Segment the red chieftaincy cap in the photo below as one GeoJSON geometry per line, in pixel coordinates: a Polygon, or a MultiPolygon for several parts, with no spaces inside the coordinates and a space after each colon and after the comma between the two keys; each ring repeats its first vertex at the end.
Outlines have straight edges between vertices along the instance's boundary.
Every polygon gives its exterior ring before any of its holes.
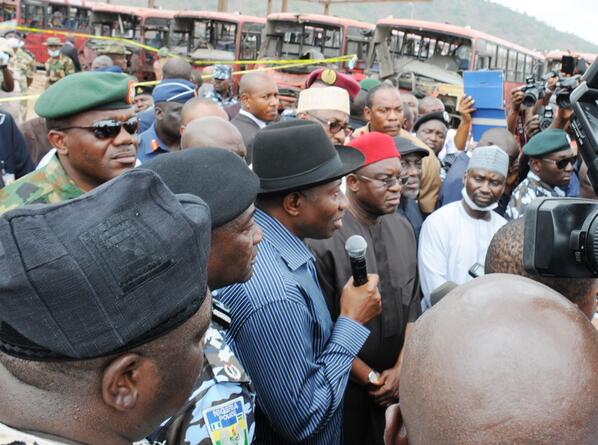
{"type": "Polygon", "coordinates": [[[328,69],[318,69],[311,72],[306,81],[305,87],[310,88],[315,81],[320,81],[329,86],[334,86],[345,89],[353,100],[360,92],[361,88],[358,82],[349,75],[343,74],[327,68],[328,69]]]}
{"type": "Polygon", "coordinates": [[[401,158],[394,142],[393,138],[385,134],[378,132],[371,132],[350,141],[347,145],[360,151],[365,157],[364,167],[368,165],[385,159],[394,158],[401,158]]]}

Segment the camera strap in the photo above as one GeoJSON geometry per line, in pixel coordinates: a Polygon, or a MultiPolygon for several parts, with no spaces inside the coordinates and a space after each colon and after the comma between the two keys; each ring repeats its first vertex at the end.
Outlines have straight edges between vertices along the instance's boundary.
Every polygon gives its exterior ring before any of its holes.
{"type": "Polygon", "coordinates": [[[525,145],[526,141],[524,125],[524,112],[525,111],[521,110],[518,115],[517,120],[517,131],[520,148],[521,148],[525,145]]]}

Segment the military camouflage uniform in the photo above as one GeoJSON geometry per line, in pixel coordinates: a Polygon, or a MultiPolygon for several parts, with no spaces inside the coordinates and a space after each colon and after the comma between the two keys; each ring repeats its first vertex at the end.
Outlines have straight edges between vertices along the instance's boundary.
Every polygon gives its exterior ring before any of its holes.
{"type": "Polygon", "coordinates": [[[43,204],[50,203],[57,203],[78,197],[84,193],[72,180],[67,174],[60,163],[57,156],[54,156],[47,165],[40,169],[32,172],[24,176],[13,183],[0,190],[0,214],[23,205],[39,203],[43,204]]]}
{"type": "MultiPolygon", "coordinates": [[[[0,423],[0,445],[67,445],[72,444],[72,441],[65,440],[64,442],[60,441],[57,439],[48,439],[36,436],[30,433],[29,433],[14,429],[4,424],[0,423]]],[[[137,442],[133,445],[150,445],[146,440],[137,442]]]]}
{"type": "MultiPolygon", "coordinates": [[[[26,94],[29,87],[29,81],[32,80],[36,69],[36,64],[34,56],[28,51],[23,48],[19,48],[15,50],[15,55],[11,58],[10,67],[14,77],[15,82],[19,85],[19,91],[22,95],[26,94]]],[[[21,121],[25,121],[27,113],[27,100],[22,100],[20,103],[20,111],[21,121]]]]}
{"type": "Polygon", "coordinates": [[[212,445],[228,443],[247,445],[252,443],[255,433],[254,411],[255,405],[255,393],[249,378],[231,349],[225,342],[225,329],[213,320],[205,335],[204,365],[196,386],[184,408],[175,416],[164,423],[160,429],[150,438],[156,443],[166,443],[170,445],[212,445]],[[206,420],[211,424],[206,426],[206,420]]]}
{"type": "Polygon", "coordinates": [[[564,197],[566,193],[557,187],[551,187],[542,181],[537,175],[530,171],[525,179],[513,191],[504,216],[508,220],[512,220],[517,219],[523,216],[527,207],[534,199],[544,197],[564,197]]]}
{"type": "Polygon", "coordinates": [[[71,59],[62,53],[60,53],[58,57],[51,57],[46,61],[45,66],[46,72],[46,76],[48,80],[48,86],[69,75],[75,73],[75,68],[73,63],[71,59]]]}

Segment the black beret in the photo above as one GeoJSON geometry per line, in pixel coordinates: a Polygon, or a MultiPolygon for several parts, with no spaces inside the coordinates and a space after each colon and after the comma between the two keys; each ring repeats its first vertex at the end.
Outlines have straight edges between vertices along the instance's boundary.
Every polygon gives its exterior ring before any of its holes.
{"type": "Polygon", "coordinates": [[[142,168],[152,170],[158,174],[169,188],[175,193],[187,193],[198,196],[206,201],[211,210],[212,222],[212,227],[217,228],[236,218],[248,209],[255,201],[259,188],[259,180],[257,176],[239,156],[223,148],[190,148],[180,151],[163,154],[143,164],[142,168]]]}
{"type": "Polygon", "coordinates": [[[0,351],[31,360],[80,360],[110,355],[133,348],[165,334],[186,321],[197,311],[205,298],[207,289],[207,264],[211,238],[210,209],[199,197],[189,195],[175,196],[154,172],[136,169],[125,173],[76,199],[56,204],[25,206],[8,212],[0,216],[0,351]]]}
{"type": "Polygon", "coordinates": [[[426,114],[418,118],[413,127],[414,131],[418,131],[419,127],[424,123],[432,120],[436,120],[441,121],[444,125],[448,127],[450,122],[450,118],[446,110],[441,112],[435,112],[426,114]]]}

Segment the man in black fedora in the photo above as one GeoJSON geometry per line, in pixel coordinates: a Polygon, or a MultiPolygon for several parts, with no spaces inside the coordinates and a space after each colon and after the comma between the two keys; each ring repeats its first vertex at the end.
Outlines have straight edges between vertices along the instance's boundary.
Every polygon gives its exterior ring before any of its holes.
{"type": "Polygon", "coordinates": [[[341,177],[361,167],[365,159],[357,150],[346,147],[335,148],[320,125],[313,122],[296,120],[278,123],[261,130],[255,138],[253,167],[260,180],[260,190],[256,204],[255,220],[263,230],[263,239],[259,247],[252,278],[247,282],[220,289],[220,301],[230,309],[232,320],[229,337],[243,365],[254,382],[257,394],[256,435],[260,444],[308,443],[313,444],[341,444],[342,399],[353,361],[370,333],[363,325],[380,312],[380,296],[377,290],[378,276],[370,275],[367,285],[355,287],[350,279],[342,292],[340,316],[334,325],[331,319],[316,274],[314,258],[304,243],[305,238],[321,239],[330,237],[342,224],[341,219],[347,207],[346,199],[340,190],[341,177]]]}

